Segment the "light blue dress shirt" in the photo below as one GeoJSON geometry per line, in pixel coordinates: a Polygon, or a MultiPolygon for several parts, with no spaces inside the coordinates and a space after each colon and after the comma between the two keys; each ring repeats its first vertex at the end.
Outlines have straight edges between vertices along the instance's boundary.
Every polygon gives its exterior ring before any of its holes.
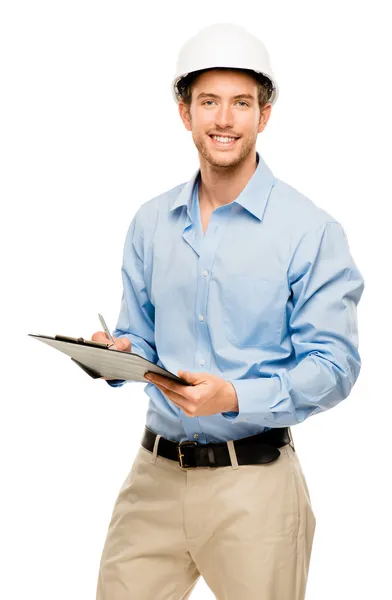
{"type": "MultiPolygon", "coordinates": [[[[315,414],[330,409],[348,396],[360,372],[361,362],[358,350],[357,306],[364,288],[364,280],[350,253],[347,238],[341,224],[307,197],[275,176],[257,151],[257,166],[246,186],[235,201],[214,209],[204,236],[200,214],[198,192],[199,168],[190,180],[144,203],[135,214],[126,236],[122,267],[123,293],[118,321],[113,336],[128,338],[132,344],[132,351],[176,374],[180,370],[215,373],[233,384],[238,396],[239,411],[189,418],[151,382],[144,387],[149,399],[146,426],[170,440],[196,440],[200,443],[219,442],[250,436],[275,427],[292,426],[315,414]]],[[[107,383],[113,387],[125,384],[118,380],[107,383]]]]}

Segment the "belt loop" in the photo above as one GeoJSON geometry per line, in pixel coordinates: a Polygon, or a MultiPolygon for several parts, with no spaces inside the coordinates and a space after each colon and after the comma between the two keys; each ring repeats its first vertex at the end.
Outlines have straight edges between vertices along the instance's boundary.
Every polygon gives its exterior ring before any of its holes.
{"type": "Polygon", "coordinates": [[[158,446],[160,438],[162,437],[161,434],[156,434],[156,437],[154,442],[153,453],[151,461],[151,463],[156,463],[157,459],[158,446]]]}
{"type": "Polygon", "coordinates": [[[226,442],[227,444],[230,457],[231,463],[233,469],[237,469],[239,468],[235,449],[234,442],[235,441],[231,440],[226,442]]]}
{"type": "Polygon", "coordinates": [[[290,444],[294,452],[295,452],[295,448],[293,439],[290,427],[288,427],[288,431],[290,440],[290,444]]]}

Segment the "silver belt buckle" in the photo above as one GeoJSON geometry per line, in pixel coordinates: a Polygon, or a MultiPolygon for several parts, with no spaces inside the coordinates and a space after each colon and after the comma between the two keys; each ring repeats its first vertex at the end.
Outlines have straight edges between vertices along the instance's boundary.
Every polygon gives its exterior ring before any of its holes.
{"type": "Polygon", "coordinates": [[[188,466],[184,466],[182,460],[184,456],[181,451],[181,446],[186,445],[195,445],[199,444],[195,441],[183,441],[177,446],[177,450],[179,458],[179,461],[181,468],[187,469],[188,468],[193,468],[188,466]]]}

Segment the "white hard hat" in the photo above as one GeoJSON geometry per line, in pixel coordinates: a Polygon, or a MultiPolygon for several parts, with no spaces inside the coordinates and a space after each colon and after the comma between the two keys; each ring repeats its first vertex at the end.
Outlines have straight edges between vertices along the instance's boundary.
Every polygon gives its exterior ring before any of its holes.
{"type": "Polygon", "coordinates": [[[241,26],[229,23],[216,23],[202,29],[182,46],[178,56],[175,75],[171,85],[173,96],[177,103],[180,99],[180,91],[177,86],[181,79],[187,75],[196,71],[220,67],[246,69],[251,70],[268,78],[265,82],[270,89],[270,95],[268,100],[272,105],[276,103],[278,96],[278,86],[272,71],[267,50],[263,43],[254,35],[241,26]]]}

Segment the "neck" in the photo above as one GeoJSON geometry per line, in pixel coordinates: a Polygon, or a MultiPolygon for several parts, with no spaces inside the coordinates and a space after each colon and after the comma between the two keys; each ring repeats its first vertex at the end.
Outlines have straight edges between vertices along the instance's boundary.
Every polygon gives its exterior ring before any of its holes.
{"type": "Polygon", "coordinates": [[[234,201],[245,187],[252,176],[257,166],[256,151],[250,153],[245,159],[236,165],[228,167],[223,167],[211,165],[202,155],[200,158],[199,200],[199,205],[212,211],[216,208],[234,201]]]}

